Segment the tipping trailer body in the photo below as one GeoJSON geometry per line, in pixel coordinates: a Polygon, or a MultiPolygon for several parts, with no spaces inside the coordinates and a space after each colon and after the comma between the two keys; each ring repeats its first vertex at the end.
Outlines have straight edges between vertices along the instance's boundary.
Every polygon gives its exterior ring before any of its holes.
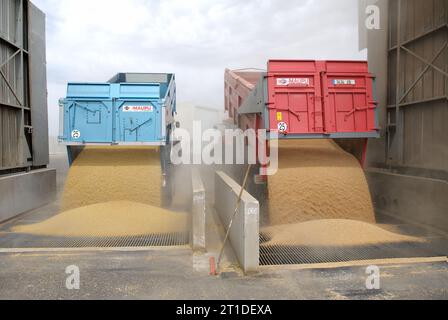
{"type": "Polygon", "coordinates": [[[302,61],[270,60],[267,72],[236,71],[226,70],[225,81],[225,104],[230,116],[241,129],[266,129],[270,131],[278,131],[281,138],[374,138],[379,136],[377,124],[376,102],[374,96],[374,77],[368,71],[367,61],[302,61]]]}
{"type": "Polygon", "coordinates": [[[120,73],[106,83],[69,83],[66,98],[60,100],[60,142],[68,146],[103,145],[137,145],[166,146],[169,141],[169,133],[173,126],[176,109],[176,95],[175,76],[171,74],[132,74],[120,73]]]}
{"type": "Polygon", "coordinates": [[[302,60],[269,60],[267,71],[243,70],[232,71],[227,69],[225,73],[225,108],[236,125],[243,130],[252,129],[257,130],[266,128],[268,141],[273,137],[272,132],[276,132],[279,139],[333,139],[345,149],[355,155],[364,164],[368,138],[379,138],[379,132],[374,87],[374,76],[369,73],[367,61],[324,61],[302,60]]]}
{"type": "Polygon", "coordinates": [[[60,143],[67,146],[68,159],[70,166],[85,147],[90,145],[97,146],[149,146],[160,147],[160,161],[162,172],[162,202],[164,207],[171,203],[173,183],[169,170],[170,162],[171,132],[175,127],[176,99],[176,86],[174,74],[136,73],[119,73],[107,82],[101,83],[68,83],[67,94],[66,98],[60,100],[60,143]]]}

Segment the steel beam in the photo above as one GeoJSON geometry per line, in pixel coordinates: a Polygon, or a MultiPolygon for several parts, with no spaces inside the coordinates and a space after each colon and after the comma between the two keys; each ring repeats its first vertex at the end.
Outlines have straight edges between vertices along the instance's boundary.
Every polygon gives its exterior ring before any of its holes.
{"type": "MultiPolygon", "coordinates": [[[[436,97],[425,99],[417,100],[404,103],[402,103],[401,102],[400,107],[406,107],[421,104],[430,102],[443,101],[448,101],[448,97],[446,96],[439,96],[441,97],[436,97]]],[[[390,110],[394,109],[397,107],[394,105],[389,105],[386,107],[390,110]]]]}
{"type": "Polygon", "coordinates": [[[3,78],[7,86],[10,90],[15,98],[21,107],[23,104],[17,95],[14,89],[11,85],[5,74],[0,69],[0,74],[3,78]]]}
{"type": "Polygon", "coordinates": [[[0,100],[0,106],[3,106],[13,108],[28,110],[32,110],[29,107],[17,105],[5,102],[0,100]]]}
{"type": "MultiPolygon", "coordinates": [[[[433,62],[430,62],[420,56],[411,50],[410,50],[404,46],[401,46],[402,49],[411,55],[432,68],[437,71],[438,71],[446,77],[448,77],[448,73],[444,70],[434,65],[434,62],[437,58],[437,56],[433,62]]],[[[446,47],[448,43],[446,41],[442,48],[442,52],[446,47]]]]}
{"type": "MultiPolygon", "coordinates": [[[[417,84],[423,77],[430,67],[436,68],[433,64],[439,57],[441,55],[448,45],[447,41],[442,47],[436,54],[434,58],[430,62],[426,63],[426,66],[413,83],[407,90],[401,98],[400,97],[399,103],[401,103],[408,95],[417,84]]],[[[415,56],[418,56],[408,49],[403,46],[401,48],[415,56]]],[[[442,73],[446,76],[448,76],[448,74],[442,71],[442,73]]],[[[423,58],[419,58],[424,62],[423,58]]]]}
{"type": "MultiPolygon", "coordinates": [[[[445,23],[435,28],[425,32],[413,38],[408,40],[401,43],[401,45],[407,45],[413,43],[430,35],[443,29],[448,28],[448,24],[445,23]]],[[[389,52],[391,52],[397,50],[397,45],[390,47],[389,52]]]]}
{"type": "Polygon", "coordinates": [[[395,130],[395,135],[397,143],[397,154],[396,152],[397,158],[396,160],[398,164],[402,164],[404,156],[404,149],[403,142],[404,138],[403,135],[404,131],[403,128],[402,113],[400,109],[400,89],[401,53],[401,16],[402,0],[398,0],[397,6],[397,54],[396,77],[396,98],[395,109],[396,117],[395,121],[396,125],[395,130]]]}
{"type": "Polygon", "coordinates": [[[0,42],[2,42],[9,46],[9,47],[13,47],[16,50],[21,50],[22,48],[18,45],[11,41],[7,39],[3,36],[0,33],[0,42]]]}
{"type": "Polygon", "coordinates": [[[18,50],[12,55],[3,62],[0,63],[0,68],[4,67],[7,64],[14,58],[16,58],[14,57],[22,51],[20,49],[18,50]]]}

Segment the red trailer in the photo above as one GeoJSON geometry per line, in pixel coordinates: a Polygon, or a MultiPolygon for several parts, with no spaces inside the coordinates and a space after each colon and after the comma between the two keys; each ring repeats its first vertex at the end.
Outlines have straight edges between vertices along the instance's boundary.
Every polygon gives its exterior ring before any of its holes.
{"type": "Polygon", "coordinates": [[[241,129],[266,129],[270,138],[270,132],[277,132],[280,139],[308,139],[317,138],[334,139],[344,148],[353,153],[363,162],[365,153],[367,139],[380,137],[377,122],[377,103],[374,97],[374,76],[368,72],[368,63],[364,61],[322,61],[300,60],[270,60],[268,64],[267,72],[252,70],[225,70],[225,107],[230,116],[241,129]]]}

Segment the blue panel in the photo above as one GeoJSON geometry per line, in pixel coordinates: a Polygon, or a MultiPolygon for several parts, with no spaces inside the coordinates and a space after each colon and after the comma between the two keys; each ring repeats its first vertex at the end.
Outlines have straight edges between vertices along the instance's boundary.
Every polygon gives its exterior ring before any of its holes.
{"type": "Polygon", "coordinates": [[[165,96],[167,93],[168,88],[168,84],[165,83],[160,85],[161,96],[165,96]]]}
{"type": "Polygon", "coordinates": [[[119,91],[119,98],[135,98],[156,99],[160,99],[160,85],[156,84],[121,84],[119,91]]]}
{"type": "Polygon", "coordinates": [[[68,83],[67,98],[110,98],[110,84],[102,84],[72,83],[68,83]]]}
{"type": "Polygon", "coordinates": [[[64,127],[66,131],[64,134],[70,142],[91,143],[110,143],[112,140],[112,108],[113,110],[112,100],[94,101],[77,101],[68,99],[66,102],[65,115],[64,119],[65,123],[64,127]]]}
{"type": "Polygon", "coordinates": [[[168,126],[172,126],[173,117],[165,117],[166,114],[170,115],[174,113],[176,100],[174,76],[169,76],[170,83],[153,83],[149,82],[139,83],[68,83],[67,98],[63,100],[63,135],[60,139],[67,144],[96,144],[145,143],[153,145],[165,145],[167,140],[166,135],[168,126]]]}
{"type": "Polygon", "coordinates": [[[117,140],[125,143],[139,142],[150,143],[163,141],[161,130],[161,108],[156,102],[146,101],[124,100],[117,100],[117,107],[116,121],[117,125],[117,140]]]}

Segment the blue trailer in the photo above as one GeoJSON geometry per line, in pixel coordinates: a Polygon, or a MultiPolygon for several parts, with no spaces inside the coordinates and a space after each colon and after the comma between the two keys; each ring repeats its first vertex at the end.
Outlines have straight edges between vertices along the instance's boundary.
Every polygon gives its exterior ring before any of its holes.
{"type": "Polygon", "coordinates": [[[60,132],[59,141],[68,146],[105,145],[132,145],[165,146],[169,143],[169,136],[174,124],[174,117],[176,110],[176,87],[174,74],[120,73],[106,83],[68,83],[66,99],[60,99],[60,132]]]}
{"type": "Polygon", "coordinates": [[[172,188],[171,178],[169,174],[170,157],[171,133],[175,126],[176,102],[176,86],[174,74],[126,73],[119,73],[106,83],[68,83],[66,98],[60,99],[60,129],[59,142],[67,146],[68,158],[70,166],[85,146],[151,146],[160,147],[161,165],[163,177],[163,203],[167,204],[171,200],[172,188]]]}

